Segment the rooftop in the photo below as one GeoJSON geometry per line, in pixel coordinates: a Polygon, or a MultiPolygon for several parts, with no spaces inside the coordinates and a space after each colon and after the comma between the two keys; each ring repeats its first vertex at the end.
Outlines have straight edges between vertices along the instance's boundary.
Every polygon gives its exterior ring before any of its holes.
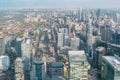
{"type": "Polygon", "coordinates": [[[106,62],[110,62],[108,63],[111,64],[114,69],[116,69],[120,68],[120,62],[116,57],[112,56],[103,56],[104,59],[108,61],[106,62]]]}
{"type": "Polygon", "coordinates": [[[69,57],[69,61],[71,62],[75,62],[78,61],[76,62],[82,61],[86,61],[86,58],[85,51],[81,50],[82,51],[69,51],[68,55],[69,57]]]}

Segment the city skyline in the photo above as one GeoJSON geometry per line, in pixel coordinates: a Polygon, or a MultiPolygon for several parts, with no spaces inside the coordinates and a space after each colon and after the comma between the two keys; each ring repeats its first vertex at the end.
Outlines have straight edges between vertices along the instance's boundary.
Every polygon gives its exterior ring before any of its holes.
{"type": "Polygon", "coordinates": [[[0,8],[118,8],[120,7],[119,3],[120,5],[120,1],[118,0],[114,1],[112,0],[58,0],[60,1],[56,0],[0,0],[0,8]]]}

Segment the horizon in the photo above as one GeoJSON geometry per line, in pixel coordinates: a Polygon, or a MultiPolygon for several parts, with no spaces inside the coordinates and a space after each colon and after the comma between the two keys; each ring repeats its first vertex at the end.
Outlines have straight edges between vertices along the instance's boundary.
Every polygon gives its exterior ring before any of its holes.
{"type": "Polygon", "coordinates": [[[0,8],[3,9],[1,8],[6,9],[10,9],[14,8],[12,9],[17,8],[15,9],[22,8],[87,8],[94,9],[101,8],[105,9],[112,8],[120,8],[120,1],[118,0],[115,1],[111,0],[96,0],[98,1],[94,0],[63,0],[57,1],[59,0],[43,0],[45,1],[41,0],[43,1],[37,0],[0,0],[0,8]]]}

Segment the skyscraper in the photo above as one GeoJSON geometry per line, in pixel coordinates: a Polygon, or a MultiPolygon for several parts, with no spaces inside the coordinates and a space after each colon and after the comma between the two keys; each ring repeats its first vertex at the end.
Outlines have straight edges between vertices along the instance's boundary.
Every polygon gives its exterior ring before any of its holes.
{"type": "Polygon", "coordinates": [[[120,59],[119,61],[116,57],[112,56],[104,56],[102,57],[102,61],[101,74],[101,80],[119,80],[120,78],[120,59]]]}
{"type": "Polygon", "coordinates": [[[74,36],[73,38],[72,36],[70,43],[71,43],[70,46],[72,50],[79,50],[80,39],[74,36]]]}
{"type": "Polygon", "coordinates": [[[52,80],[55,80],[57,77],[62,76],[63,78],[64,72],[64,67],[63,63],[55,62],[53,62],[50,67],[51,67],[51,76],[52,80]]]}
{"type": "Polygon", "coordinates": [[[26,70],[29,71],[31,67],[31,61],[32,53],[31,44],[31,40],[30,39],[27,39],[23,40],[23,41],[21,45],[21,49],[22,57],[26,57],[25,62],[26,66],[26,70]]]}
{"type": "Polygon", "coordinates": [[[37,50],[37,54],[36,52],[33,62],[31,74],[31,79],[29,80],[46,80],[46,65],[45,56],[44,58],[42,50],[37,50]]]}
{"type": "Polygon", "coordinates": [[[63,45],[63,33],[58,33],[58,47],[62,47],[63,45]]]}
{"type": "Polygon", "coordinates": [[[25,73],[25,61],[24,63],[25,59],[26,58],[17,58],[15,61],[15,80],[25,80],[25,75],[24,77],[25,73]]]}
{"type": "Polygon", "coordinates": [[[68,74],[69,80],[84,80],[82,79],[87,80],[88,70],[90,67],[89,63],[87,61],[86,56],[84,51],[69,51],[68,55],[69,61],[69,76],[68,74]]]}
{"type": "Polygon", "coordinates": [[[92,40],[93,32],[92,19],[90,17],[88,25],[87,28],[88,26],[87,35],[87,52],[89,57],[92,58],[93,57],[93,53],[92,40]]]}

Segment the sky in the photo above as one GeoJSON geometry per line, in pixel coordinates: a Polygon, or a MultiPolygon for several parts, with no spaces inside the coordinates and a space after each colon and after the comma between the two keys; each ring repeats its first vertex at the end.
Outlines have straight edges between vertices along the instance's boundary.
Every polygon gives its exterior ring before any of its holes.
{"type": "Polygon", "coordinates": [[[120,8],[120,0],[0,0],[0,8],[120,8]]]}

